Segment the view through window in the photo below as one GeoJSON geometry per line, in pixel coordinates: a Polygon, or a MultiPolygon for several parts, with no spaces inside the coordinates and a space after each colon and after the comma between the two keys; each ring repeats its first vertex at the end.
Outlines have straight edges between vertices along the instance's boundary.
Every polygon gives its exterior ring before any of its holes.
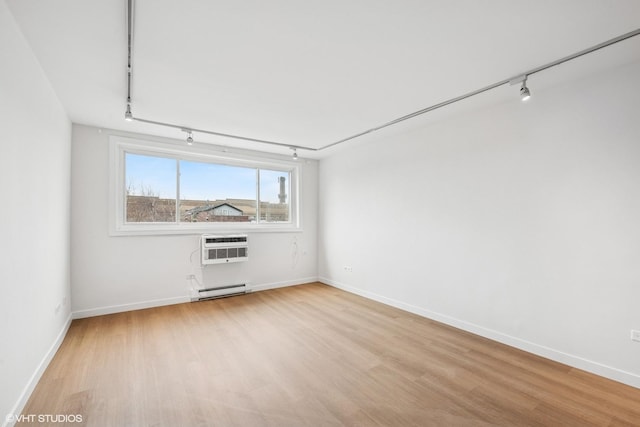
{"type": "Polygon", "coordinates": [[[198,223],[209,222],[262,223],[291,222],[290,195],[292,171],[232,165],[140,154],[125,152],[125,223],[198,223]]]}

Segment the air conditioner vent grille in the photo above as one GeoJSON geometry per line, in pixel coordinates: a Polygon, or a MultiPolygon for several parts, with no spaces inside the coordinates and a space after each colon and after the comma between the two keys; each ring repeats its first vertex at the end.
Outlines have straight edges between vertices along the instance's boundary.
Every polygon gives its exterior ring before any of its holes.
{"type": "Polygon", "coordinates": [[[207,249],[208,252],[206,257],[210,260],[222,259],[231,258],[246,258],[248,255],[248,248],[224,248],[220,249],[207,249]]]}
{"type": "Polygon", "coordinates": [[[210,244],[233,243],[246,243],[247,241],[247,236],[230,236],[226,237],[207,237],[203,240],[205,240],[204,244],[210,244]]]}

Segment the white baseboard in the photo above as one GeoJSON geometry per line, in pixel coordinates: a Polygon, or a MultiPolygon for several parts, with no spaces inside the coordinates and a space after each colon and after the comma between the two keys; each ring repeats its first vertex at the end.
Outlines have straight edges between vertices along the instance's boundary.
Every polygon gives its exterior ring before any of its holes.
{"type": "MultiPolygon", "coordinates": [[[[191,302],[190,295],[152,300],[116,305],[73,311],[73,319],[77,319],[97,316],[117,313],[169,305],[191,302]]],[[[261,291],[265,290],[314,282],[319,279],[315,276],[286,281],[261,284],[249,284],[248,287],[251,292],[261,291]]]]}
{"type": "Polygon", "coordinates": [[[298,285],[308,283],[314,282],[318,281],[318,276],[313,276],[315,277],[299,278],[300,279],[286,281],[269,283],[256,285],[250,285],[249,288],[252,292],[268,290],[269,289],[274,289],[278,288],[298,285]]]}
{"type": "Polygon", "coordinates": [[[76,311],[73,312],[73,318],[77,319],[124,312],[143,309],[190,302],[189,296],[185,295],[185,296],[157,299],[132,303],[94,308],[76,311]]]}
{"type": "MultiPolygon", "coordinates": [[[[72,315],[70,312],[61,330],[32,375],[22,392],[18,400],[14,405],[10,413],[10,414],[15,415],[21,414],[28,400],[46,369],[58,350],[64,339],[71,324],[72,319],[72,315]]],[[[15,421],[9,421],[9,418],[4,418],[2,426],[5,427],[12,427],[15,423],[15,421]]]]}
{"type": "Polygon", "coordinates": [[[344,284],[325,277],[318,277],[319,281],[339,289],[388,305],[452,326],[539,356],[619,382],[635,387],[640,389],[640,376],[632,373],[589,360],[515,337],[449,316],[393,299],[344,284]]]}

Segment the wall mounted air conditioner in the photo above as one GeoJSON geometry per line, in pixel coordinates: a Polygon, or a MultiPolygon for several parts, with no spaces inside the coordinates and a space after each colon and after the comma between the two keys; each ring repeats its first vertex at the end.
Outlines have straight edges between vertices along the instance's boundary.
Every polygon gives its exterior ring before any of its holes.
{"type": "Polygon", "coordinates": [[[201,236],[201,261],[203,265],[226,263],[240,262],[248,260],[248,235],[216,235],[206,234],[201,236]]]}

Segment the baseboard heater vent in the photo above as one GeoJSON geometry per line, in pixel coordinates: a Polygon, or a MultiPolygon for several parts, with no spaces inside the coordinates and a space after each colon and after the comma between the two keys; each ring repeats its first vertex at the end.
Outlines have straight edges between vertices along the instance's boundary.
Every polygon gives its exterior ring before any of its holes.
{"type": "Polygon", "coordinates": [[[198,295],[192,298],[192,302],[199,301],[228,297],[237,295],[241,295],[247,293],[247,288],[246,284],[236,284],[234,285],[229,285],[217,287],[212,287],[198,290],[198,295]]]}

